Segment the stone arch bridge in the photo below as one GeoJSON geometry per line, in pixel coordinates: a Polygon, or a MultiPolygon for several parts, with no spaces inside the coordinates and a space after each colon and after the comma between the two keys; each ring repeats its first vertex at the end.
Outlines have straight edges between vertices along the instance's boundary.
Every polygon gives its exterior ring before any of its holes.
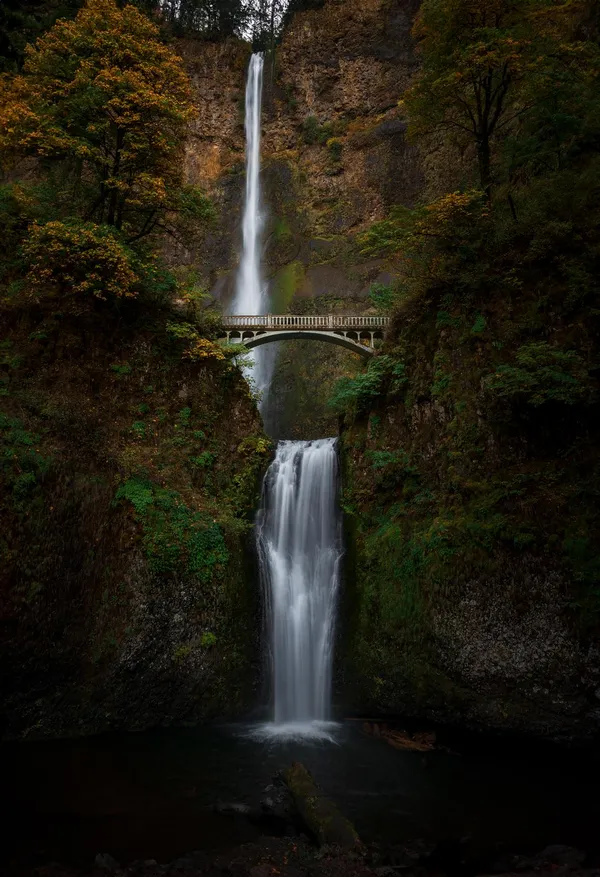
{"type": "Polygon", "coordinates": [[[373,355],[376,340],[382,339],[390,318],[381,316],[342,315],[274,315],[268,314],[259,316],[241,315],[224,316],[222,321],[227,341],[240,341],[249,349],[268,343],[276,341],[298,339],[311,339],[335,344],[351,350],[364,357],[373,355]]]}

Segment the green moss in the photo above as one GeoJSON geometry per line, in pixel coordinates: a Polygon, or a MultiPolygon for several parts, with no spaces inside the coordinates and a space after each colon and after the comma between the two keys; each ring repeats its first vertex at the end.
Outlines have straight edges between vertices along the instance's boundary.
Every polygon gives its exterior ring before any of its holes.
{"type": "Polygon", "coordinates": [[[493,373],[485,378],[485,387],[500,398],[522,399],[534,406],[539,406],[549,402],[558,402],[569,405],[577,404],[590,395],[591,386],[588,370],[582,357],[575,350],[567,351],[551,347],[545,340],[522,345],[514,354],[515,365],[500,364],[493,373]]]}
{"type": "Polygon", "coordinates": [[[132,367],[128,363],[124,363],[120,364],[116,363],[110,366],[112,371],[119,376],[126,376],[132,373],[132,367]]]}
{"type": "Polygon", "coordinates": [[[299,261],[294,261],[283,267],[276,275],[274,279],[272,298],[273,304],[273,309],[278,313],[285,313],[289,308],[294,297],[304,281],[305,271],[304,265],[299,261]]]}
{"type": "Polygon", "coordinates": [[[161,488],[149,481],[138,479],[130,479],[118,489],[115,500],[129,502],[134,510],[135,518],[142,525],[144,549],[151,569],[158,573],[168,573],[183,572],[206,584],[222,576],[229,559],[229,553],[220,527],[209,515],[189,508],[179,493],[161,488]]]}
{"type": "Polygon", "coordinates": [[[12,496],[15,507],[21,508],[31,499],[50,466],[50,459],[42,455],[39,450],[41,436],[25,429],[22,421],[17,418],[12,418],[0,413],[0,474],[12,496]]]}
{"type": "Polygon", "coordinates": [[[305,144],[312,145],[318,144],[323,145],[333,136],[335,129],[334,124],[330,122],[320,123],[314,115],[309,115],[302,124],[302,134],[305,144]]]}
{"type": "Polygon", "coordinates": [[[175,663],[181,663],[188,659],[192,653],[192,646],[188,644],[177,646],[173,652],[172,658],[175,663]]]}

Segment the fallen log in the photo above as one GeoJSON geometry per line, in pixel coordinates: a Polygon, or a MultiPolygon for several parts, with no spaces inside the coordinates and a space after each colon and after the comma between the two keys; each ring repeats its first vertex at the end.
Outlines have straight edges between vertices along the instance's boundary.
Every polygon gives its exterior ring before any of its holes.
{"type": "Polygon", "coordinates": [[[351,823],[341,814],[333,802],[324,796],[307,769],[300,762],[294,762],[289,770],[284,772],[283,777],[289,789],[299,814],[309,830],[320,845],[331,844],[347,849],[352,849],[360,845],[360,841],[356,831],[351,823]]]}

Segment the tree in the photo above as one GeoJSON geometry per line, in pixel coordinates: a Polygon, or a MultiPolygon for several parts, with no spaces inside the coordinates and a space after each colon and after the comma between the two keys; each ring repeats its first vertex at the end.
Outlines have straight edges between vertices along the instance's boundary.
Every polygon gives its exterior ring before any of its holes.
{"type": "Polygon", "coordinates": [[[21,69],[24,59],[26,45],[34,40],[55,23],[59,17],[73,17],[82,4],[82,0],[3,0],[0,4],[0,69],[11,70],[21,69]]]}
{"type": "Polygon", "coordinates": [[[290,0],[249,0],[248,4],[253,43],[256,48],[273,52],[277,41],[280,35],[290,0]]]}
{"type": "MultiPolygon", "coordinates": [[[[89,0],[73,21],[61,20],[33,46],[27,46],[23,74],[5,78],[4,94],[0,108],[0,150],[4,154],[35,156],[61,168],[69,182],[73,209],[84,221],[110,225],[132,242],[158,229],[168,228],[169,218],[182,204],[183,144],[187,126],[193,115],[188,77],[179,58],[160,40],[157,26],[131,4],[120,10],[114,0],[89,0]]],[[[204,211],[207,203],[188,194],[183,200],[189,209],[204,211]]]]}
{"type": "Polygon", "coordinates": [[[480,185],[489,198],[492,184],[492,146],[494,138],[528,107],[518,102],[518,91],[525,69],[530,71],[536,65],[536,46],[531,24],[536,4],[535,0],[425,0],[416,21],[414,33],[419,41],[423,60],[422,72],[405,97],[413,132],[418,134],[441,130],[454,133],[461,142],[473,142],[476,147],[480,185]]]}
{"type": "Polygon", "coordinates": [[[216,39],[236,35],[241,36],[248,24],[250,12],[244,0],[162,0],[157,4],[157,11],[160,17],[171,25],[175,30],[210,39],[216,39]]]}

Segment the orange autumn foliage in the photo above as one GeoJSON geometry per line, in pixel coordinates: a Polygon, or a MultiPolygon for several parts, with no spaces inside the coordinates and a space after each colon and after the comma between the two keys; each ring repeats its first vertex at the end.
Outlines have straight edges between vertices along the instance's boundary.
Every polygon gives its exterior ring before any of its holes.
{"type": "Polygon", "coordinates": [[[110,295],[119,298],[135,296],[138,279],[136,258],[132,251],[117,240],[109,228],[88,223],[52,221],[44,224],[32,223],[29,236],[21,249],[30,267],[27,278],[30,287],[35,293],[50,285],[57,286],[62,293],[90,294],[97,298],[103,299],[110,295]]]}
{"type": "Polygon", "coordinates": [[[120,10],[114,0],[89,0],[74,21],[60,21],[33,46],[28,46],[23,75],[3,77],[0,105],[0,152],[6,162],[11,156],[28,155],[68,162],[85,218],[123,229],[132,239],[148,233],[173,206],[182,183],[183,141],[188,123],[194,115],[187,75],[180,58],[160,40],[158,28],[131,4],[120,10]]]}

